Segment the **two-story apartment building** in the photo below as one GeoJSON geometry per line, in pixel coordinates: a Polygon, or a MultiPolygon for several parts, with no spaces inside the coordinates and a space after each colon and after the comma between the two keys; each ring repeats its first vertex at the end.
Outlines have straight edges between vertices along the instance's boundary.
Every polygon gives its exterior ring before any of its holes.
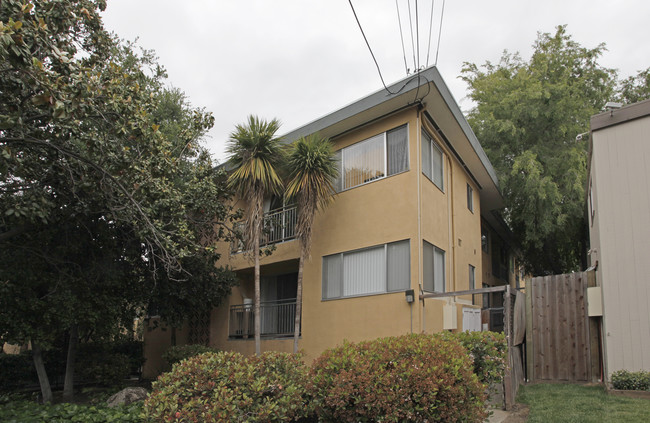
{"type": "MultiPolygon", "coordinates": [[[[419,300],[420,292],[451,292],[507,282],[508,268],[504,263],[505,278],[500,279],[484,274],[484,262],[492,263],[492,248],[485,249],[482,234],[490,238],[504,232],[494,211],[503,205],[494,169],[436,68],[431,67],[284,135],[286,143],[313,133],[330,138],[334,144],[340,167],[340,176],[335,185],[338,192],[332,204],[315,218],[311,256],[305,265],[300,347],[309,361],[344,340],[357,341],[408,333],[430,333],[450,329],[462,330],[463,309],[480,309],[481,300],[468,296],[419,300]],[[413,289],[413,303],[404,294],[413,289]],[[457,318],[449,319],[451,309],[457,318]]],[[[262,350],[291,351],[295,308],[295,298],[299,251],[298,241],[294,240],[295,207],[283,205],[279,199],[268,199],[265,243],[275,243],[275,252],[261,260],[262,332],[262,350]]],[[[249,354],[254,353],[252,304],[253,292],[253,264],[237,247],[222,243],[222,257],[237,273],[240,283],[222,306],[177,335],[179,341],[204,342],[223,350],[234,350],[249,354]]],[[[161,362],[155,358],[169,345],[167,336],[158,329],[147,333],[145,348],[148,359],[144,373],[151,376],[161,369],[161,362]]]]}

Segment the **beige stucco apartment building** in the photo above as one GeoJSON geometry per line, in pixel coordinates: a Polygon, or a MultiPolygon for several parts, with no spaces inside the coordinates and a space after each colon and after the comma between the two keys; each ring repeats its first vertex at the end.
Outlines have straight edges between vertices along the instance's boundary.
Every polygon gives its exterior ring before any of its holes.
{"type": "MultiPolygon", "coordinates": [[[[340,163],[341,177],[336,181],[337,195],[330,207],[317,216],[314,224],[311,256],[304,269],[304,293],[300,346],[309,362],[325,349],[341,344],[343,340],[358,341],[400,334],[481,328],[480,309],[484,297],[468,295],[454,298],[418,300],[420,292],[449,292],[507,283],[513,274],[506,258],[494,261],[491,250],[499,250],[500,255],[508,254],[505,244],[507,230],[494,211],[503,206],[495,173],[487,157],[436,68],[431,67],[289,133],[283,137],[286,143],[316,132],[332,140],[340,163]],[[408,302],[405,293],[414,290],[414,302],[408,302]],[[463,328],[463,320],[472,326],[463,328]]],[[[277,199],[268,199],[267,230],[263,241],[275,244],[275,251],[261,261],[262,329],[262,350],[291,351],[299,245],[293,238],[296,210],[277,199]]],[[[223,261],[237,271],[240,284],[224,304],[203,319],[197,319],[177,335],[178,342],[206,342],[218,349],[254,353],[252,302],[253,295],[253,263],[235,246],[223,243],[220,247],[223,261]]],[[[163,368],[159,356],[169,345],[169,335],[158,329],[148,332],[145,341],[145,376],[154,375],[163,368]]]]}
{"type": "Polygon", "coordinates": [[[650,370],[650,232],[650,99],[617,109],[612,109],[592,117],[591,122],[589,177],[587,192],[588,221],[590,238],[590,262],[596,269],[597,284],[602,290],[602,332],[605,375],[606,380],[617,370],[650,370]]]}

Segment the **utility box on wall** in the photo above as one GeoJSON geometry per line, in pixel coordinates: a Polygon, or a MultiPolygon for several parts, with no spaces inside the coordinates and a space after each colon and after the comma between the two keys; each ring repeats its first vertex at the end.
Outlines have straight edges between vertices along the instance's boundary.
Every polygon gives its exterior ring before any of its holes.
{"type": "Polygon", "coordinates": [[[588,316],[590,317],[603,316],[602,305],[602,291],[600,285],[595,287],[588,287],[587,290],[588,316]]]}
{"type": "Polygon", "coordinates": [[[457,329],[457,310],[455,304],[445,304],[443,307],[443,330],[450,330],[457,329]]]}

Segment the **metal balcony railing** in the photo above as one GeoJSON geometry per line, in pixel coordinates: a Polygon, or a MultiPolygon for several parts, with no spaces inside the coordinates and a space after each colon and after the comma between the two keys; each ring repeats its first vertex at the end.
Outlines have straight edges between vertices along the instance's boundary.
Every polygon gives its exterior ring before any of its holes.
{"type": "MultiPolygon", "coordinates": [[[[294,298],[274,301],[264,302],[260,303],[261,327],[260,335],[266,337],[275,337],[294,336],[296,301],[294,298]]],[[[230,306],[229,327],[229,338],[241,338],[245,339],[254,337],[254,308],[253,304],[243,304],[230,306]]]]}
{"type": "MultiPolygon", "coordinates": [[[[297,207],[293,205],[272,210],[264,214],[264,227],[260,242],[261,247],[294,239],[296,235],[297,213],[297,207]]],[[[240,240],[234,240],[231,246],[231,251],[235,253],[245,250],[243,244],[240,240]]],[[[235,227],[236,230],[242,230],[245,222],[239,222],[235,227]]]]}

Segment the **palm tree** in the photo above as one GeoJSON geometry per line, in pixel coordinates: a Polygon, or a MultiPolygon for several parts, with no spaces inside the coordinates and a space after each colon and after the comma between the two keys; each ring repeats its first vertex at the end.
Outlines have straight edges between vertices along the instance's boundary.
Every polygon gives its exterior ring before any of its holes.
{"type": "Polygon", "coordinates": [[[276,169],[283,162],[283,150],[279,139],[275,135],[281,124],[276,118],[268,122],[251,115],[245,125],[237,125],[235,131],[231,132],[227,150],[229,156],[229,162],[233,169],[228,180],[228,184],[248,205],[245,213],[244,238],[245,249],[253,255],[255,264],[254,277],[255,296],[254,301],[254,316],[255,350],[257,356],[261,354],[260,335],[261,318],[260,311],[260,239],[263,228],[263,204],[265,196],[272,194],[280,195],[282,191],[282,182],[276,169]]]}
{"type": "Polygon", "coordinates": [[[326,207],[333,198],[334,191],[332,180],[338,175],[338,170],[330,141],[315,135],[299,138],[291,145],[287,164],[289,175],[289,180],[285,194],[287,202],[297,202],[298,212],[298,218],[296,228],[296,235],[301,244],[297,286],[294,338],[294,352],[298,351],[298,341],[301,324],[302,294],[304,261],[310,253],[312,233],[312,225],[316,212],[326,207]]]}

